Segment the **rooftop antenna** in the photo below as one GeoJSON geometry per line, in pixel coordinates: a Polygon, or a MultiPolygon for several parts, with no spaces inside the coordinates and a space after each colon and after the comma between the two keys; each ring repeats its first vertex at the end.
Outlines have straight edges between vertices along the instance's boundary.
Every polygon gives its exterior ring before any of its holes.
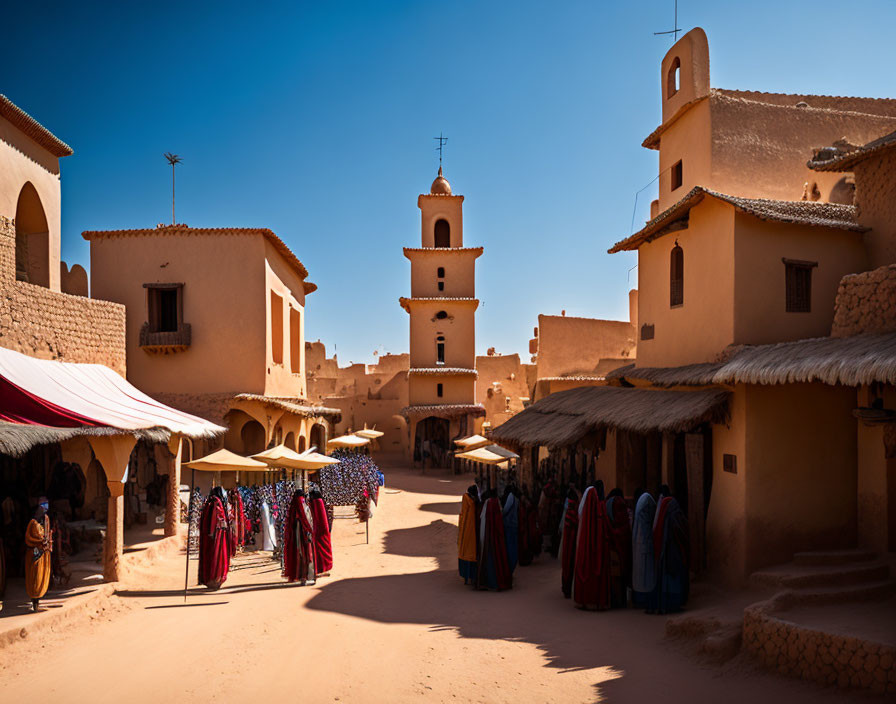
{"type": "Polygon", "coordinates": [[[674,17],[673,30],[664,31],[658,32],[654,32],[654,36],[660,35],[673,34],[674,42],[677,41],[677,37],[678,33],[682,31],[678,26],[677,19],[677,0],[674,0],[674,17]]]}
{"type": "Polygon", "coordinates": [[[167,151],[164,156],[168,162],[172,167],[172,226],[176,224],[175,215],[175,169],[176,165],[182,162],[182,159],[177,155],[167,151]]]}
{"type": "Polygon", "coordinates": [[[433,139],[439,141],[438,147],[435,148],[439,153],[439,157],[440,171],[442,166],[443,150],[444,145],[448,142],[448,138],[443,137],[441,131],[439,137],[434,137],[433,139]]]}

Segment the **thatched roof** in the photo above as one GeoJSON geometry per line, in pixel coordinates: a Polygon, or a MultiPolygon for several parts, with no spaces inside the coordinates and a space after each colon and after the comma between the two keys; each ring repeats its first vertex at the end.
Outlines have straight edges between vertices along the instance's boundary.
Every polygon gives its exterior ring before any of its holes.
{"type": "Polygon", "coordinates": [[[669,387],[681,385],[688,385],[701,386],[713,384],[714,375],[724,365],[720,363],[699,363],[695,364],[667,368],[657,367],[637,367],[633,364],[618,368],[607,374],[607,379],[619,380],[623,379],[647,381],[654,385],[661,387],[669,387]]]}
{"type": "Polygon", "coordinates": [[[476,417],[484,416],[486,413],[483,404],[423,404],[421,405],[413,405],[402,408],[400,412],[407,420],[423,418],[430,416],[447,419],[469,415],[476,417]]]}
{"type": "Polygon", "coordinates": [[[62,442],[78,437],[131,435],[139,440],[144,439],[154,443],[167,442],[171,434],[166,428],[153,428],[130,431],[107,427],[85,427],[65,428],[4,422],[0,422],[0,454],[16,457],[21,457],[34,447],[41,445],[62,442]]]}
{"type": "Polygon", "coordinates": [[[848,386],[866,385],[877,381],[896,385],[896,333],[866,334],[843,338],[827,337],[741,348],[712,377],[713,383],[785,384],[818,381],[829,385],[842,384],[848,386]]]}
{"type": "Polygon", "coordinates": [[[340,409],[321,406],[315,406],[301,403],[301,399],[284,397],[275,397],[256,394],[244,393],[235,396],[233,400],[252,401],[259,402],[267,406],[276,408],[305,418],[330,417],[336,422],[340,422],[342,413],[340,409]]]}
{"type": "Polygon", "coordinates": [[[689,211],[704,200],[707,196],[734,206],[736,210],[766,221],[842,229],[862,232],[868,229],[857,223],[855,206],[809,201],[789,201],[745,198],[716,192],[697,185],[679,201],[646,223],[642,229],[617,243],[609,249],[609,253],[636,250],[643,244],[651,241],[669,232],[672,226],[688,217],[689,211]]]}
{"type": "Polygon", "coordinates": [[[668,391],[599,386],[577,388],[553,394],[535,403],[493,430],[490,437],[497,442],[518,447],[530,447],[542,445],[549,447],[562,447],[577,443],[589,433],[605,427],[643,433],[655,431],[686,432],[706,422],[724,422],[727,418],[727,390],[689,391],[668,391]]]}
{"type": "Polygon", "coordinates": [[[814,382],[852,386],[865,385],[876,382],[896,384],[896,333],[873,334],[869,333],[843,338],[823,337],[763,345],[734,347],[725,352],[726,361],[662,368],[628,366],[617,369],[607,375],[608,379],[642,380],[661,387],[744,383],[757,384],[776,384],[814,382]]]}

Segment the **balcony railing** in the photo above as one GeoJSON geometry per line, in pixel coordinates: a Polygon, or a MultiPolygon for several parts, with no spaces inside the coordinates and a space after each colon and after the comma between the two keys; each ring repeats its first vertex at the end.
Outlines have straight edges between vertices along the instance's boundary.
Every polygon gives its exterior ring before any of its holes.
{"type": "Polygon", "coordinates": [[[152,331],[148,322],[143,324],[140,331],[139,342],[141,348],[150,353],[161,353],[166,354],[186,350],[191,344],[191,324],[181,323],[176,331],[152,331]]]}

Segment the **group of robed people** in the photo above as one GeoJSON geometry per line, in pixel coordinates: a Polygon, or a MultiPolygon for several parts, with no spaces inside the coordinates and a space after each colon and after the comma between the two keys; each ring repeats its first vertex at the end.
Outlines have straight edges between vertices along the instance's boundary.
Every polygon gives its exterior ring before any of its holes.
{"type": "Polygon", "coordinates": [[[469,487],[462,500],[459,522],[458,544],[459,572],[465,583],[476,588],[501,591],[512,588],[513,574],[517,565],[528,566],[541,551],[542,537],[538,530],[536,511],[534,507],[515,485],[508,486],[500,499],[496,490],[490,489],[481,494],[476,484],[469,487]]]}
{"type": "Polygon", "coordinates": [[[686,515],[665,484],[658,490],[656,499],[647,492],[636,491],[634,511],[630,511],[621,490],[615,489],[605,498],[603,482],[598,480],[580,495],[575,488],[570,487],[564,506],[561,545],[561,588],[564,596],[583,609],[601,610],[627,607],[630,599],[632,606],[643,608],[649,613],[668,613],[680,610],[687,600],[689,589],[689,535],[686,515]]]}
{"type": "Polygon", "coordinates": [[[661,486],[656,497],[636,489],[632,511],[619,488],[605,496],[603,481],[597,481],[580,494],[571,484],[562,503],[556,485],[550,480],[542,489],[537,507],[511,483],[501,499],[493,488],[482,493],[474,483],[462,497],[458,537],[458,569],[465,583],[479,589],[510,590],[516,565],[528,565],[543,550],[561,558],[561,587],[563,595],[581,608],[597,610],[635,606],[654,614],[678,611],[687,601],[689,589],[689,535],[686,515],[666,485],[661,486]]]}
{"type": "MultiPolygon", "coordinates": [[[[324,500],[320,493],[314,492],[306,496],[304,490],[298,489],[293,494],[283,527],[283,575],[290,582],[313,584],[317,576],[329,573],[333,566],[331,529],[324,500]]],[[[232,490],[229,495],[220,487],[214,487],[203,506],[199,523],[199,582],[212,590],[218,589],[227,579],[231,558],[235,556],[239,548],[247,543],[249,522],[246,517],[240,491],[232,490]]]]}

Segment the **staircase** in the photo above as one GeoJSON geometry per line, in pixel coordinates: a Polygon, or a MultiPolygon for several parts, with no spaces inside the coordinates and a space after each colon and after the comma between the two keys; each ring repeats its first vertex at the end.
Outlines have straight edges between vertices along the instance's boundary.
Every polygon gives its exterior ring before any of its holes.
{"type": "Polygon", "coordinates": [[[862,601],[884,598],[896,592],[896,580],[891,578],[889,564],[881,559],[876,553],[865,550],[834,550],[796,553],[791,563],[762,569],[752,574],[750,580],[752,586],[792,591],[800,603],[824,602],[828,603],[862,601]]]}

